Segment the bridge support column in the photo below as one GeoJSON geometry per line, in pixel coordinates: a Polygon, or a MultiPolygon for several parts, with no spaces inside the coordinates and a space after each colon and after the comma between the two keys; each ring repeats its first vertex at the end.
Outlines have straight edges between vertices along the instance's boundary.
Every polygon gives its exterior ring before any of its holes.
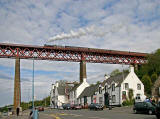
{"type": "Polygon", "coordinates": [[[80,83],[84,81],[84,79],[85,81],[87,77],[86,72],[86,63],[83,59],[80,63],[80,83]]]}
{"type": "Polygon", "coordinates": [[[17,108],[21,109],[20,108],[21,99],[21,95],[20,80],[20,60],[21,59],[17,58],[15,60],[15,72],[14,87],[14,113],[15,113],[17,108]]]}

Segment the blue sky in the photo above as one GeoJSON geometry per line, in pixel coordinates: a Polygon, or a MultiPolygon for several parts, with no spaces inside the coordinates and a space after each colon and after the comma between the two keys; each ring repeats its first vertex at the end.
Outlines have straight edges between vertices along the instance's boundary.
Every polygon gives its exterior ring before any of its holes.
{"type": "MultiPolygon", "coordinates": [[[[0,0],[0,43],[14,43],[30,45],[44,45],[50,37],[52,37],[62,33],[68,33],[72,30],[76,32],[80,29],[84,29],[88,27],[94,26],[96,32],[105,34],[100,37],[92,34],[88,34],[79,38],[65,39],[61,41],[51,42],[51,44],[66,45],[97,48],[128,51],[143,52],[151,53],[159,48],[160,40],[160,1],[158,0],[87,0],[46,0],[42,1],[36,0],[20,0],[22,1],[14,0],[0,0]],[[117,26],[120,25],[122,26],[117,28],[115,32],[110,32],[113,30],[113,26],[117,26]]],[[[48,95],[51,87],[51,84],[58,80],[79,81],[79,64],[80,63],[47,61],[35,61],[35,85],[36,99],[41,99],[48,95]]],[[[0,98],[0,106],[13,103],[14,67],[15,63],[15,59],[8,59],[0,58],[0,98]]],[[[32,60],[21,60],[21,74],[22,96],[22,101],[27,101],[31,99],[32,62],[32,60]]],[[[93,64],[87,63],[87,82],[93,83],[99,80],[104,80],[104,74],[108,73],[117,68],[122,69],[122,65],[100,64],[93,64]]],[[[128,69],[128,66],[124,67],[128,69]]]]}

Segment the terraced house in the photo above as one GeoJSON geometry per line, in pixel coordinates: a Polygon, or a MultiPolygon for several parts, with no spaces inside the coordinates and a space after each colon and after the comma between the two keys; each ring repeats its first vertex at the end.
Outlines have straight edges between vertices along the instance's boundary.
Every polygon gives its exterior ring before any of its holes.
{"type": "Polygon", "coordinates": [[[78,98],[83,91],[84,89],[85,91],[85,88],[89,86],[89,85],[86,80],[86,78],[84,78],[83,81],[82,81],[78,84],[74,86],[71,90],[69,94],[69,100],[70,104],[78,104],[79,102],[78,103],[78,98]]]}

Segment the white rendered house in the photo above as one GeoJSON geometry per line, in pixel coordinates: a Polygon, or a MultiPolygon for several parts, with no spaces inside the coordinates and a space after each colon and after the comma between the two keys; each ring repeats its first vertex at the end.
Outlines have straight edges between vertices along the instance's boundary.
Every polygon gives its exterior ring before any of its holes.
{"type": "Polygon", "coordinates": [[[68,94],[67,96],[66,89],[66,85],[59,85],[59,82],[56,82],[56,84],[52,85],[52,87],[50,95],[51,97],[50,96],[50,101],[51,107],[56,108],[58,108],[62,106],[62,104],[67,103],[69,103],[68,94]]]}
{"type": "Polygon", "coordinates": [[[86,82],[86,78],[84,78],[82,82],[76,85],[70,90],[69,95],[69,100],[70,104],[78,104],[79,102],[78,103],[78,98],[85,88],[89,86],[90,85],[86,82]]]}
{"type": "Polygon", "coordinates": [[[78,104],[83,105],[81,106],[90,105],[92,103],[96,102],[95,101],[94,99],[96,95],[95,94],[96,91],[98,91],[99,84],[94,84],[96,85],[90,85],[90,86],[85,88],[81,94],[79,95],[78,100],[78,104]]]}
{"type": "Polygon", "coordinates": [[[134,71],[134,66],[133,68],[131,65],[130,70],[127,74],[127,72],[120,74],[117,75],[112,77],[107,77],[107,79],[100,85],[99,86],[99,91],[97,91],[96,101],[97,103],[101,103],[105,105],[105,106],[114,105],[122,105],[122,102],[127,100],[128,99],[128,95],[129,89],[132,89],[133,91],[133,98],[139,97],[142,98],[140,99],[145,98],[144,91],[144,86],[143,84],[137,76],[134,71]]]}

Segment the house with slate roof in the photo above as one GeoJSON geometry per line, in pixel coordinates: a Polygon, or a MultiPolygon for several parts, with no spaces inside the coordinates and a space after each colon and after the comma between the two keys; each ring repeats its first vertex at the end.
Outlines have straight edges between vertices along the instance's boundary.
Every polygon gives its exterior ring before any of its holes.
{"type": "Polygon", "coordinates": [[[62,85],[61,86],[59,82],[56,82],[56,84],[53,84],[52,87],[50,94],[51,98],[50,96],[50,101],[51,107],[56,108],[58,108],[62,106],[62,104],[67,103],[69,103],[69,90],[73,87],[66,85],[68,84],[62,85]]]}
{"type": "Polygon", "coordinates": [[[78,100],[78,104],[84,105],[82,106],[88,105],[95,102],[95,100],[94,100],[96,96],[95,93],[96,92],[98,91],[99,84],[94,84],[96,85],[92,85],[90,86],[85,88],[81,94],[79,95],[78,100]]]}
{"type": "Polygon", "coordinates": [[[85,88],[89,86],[90,85],[86,82],[86,78],[84,78],[83,81],[76,85],[70,90],[69,95],[69,100],[70,104],[78,104],[78,98],[81,93],[82,93],[85,88]]]}
{"type": "Polygon", "coordinates": [[[99,85],[98,91],[96,93],[96,103],[100,103],[106,105],[104,106],[115,105],[122,105],[122,102],[126,100],[128,97],[129,88],[133,90],[133,98],[137,97],[144,98],[145,98],[144,91],[144,86],[143,84],[137,76],[134,71],[134,67],[131,66],[130,68],[130,72],[127,72],[119,74],[115,76],[109,77],[106,78],[101,85],[99,85]]]}

